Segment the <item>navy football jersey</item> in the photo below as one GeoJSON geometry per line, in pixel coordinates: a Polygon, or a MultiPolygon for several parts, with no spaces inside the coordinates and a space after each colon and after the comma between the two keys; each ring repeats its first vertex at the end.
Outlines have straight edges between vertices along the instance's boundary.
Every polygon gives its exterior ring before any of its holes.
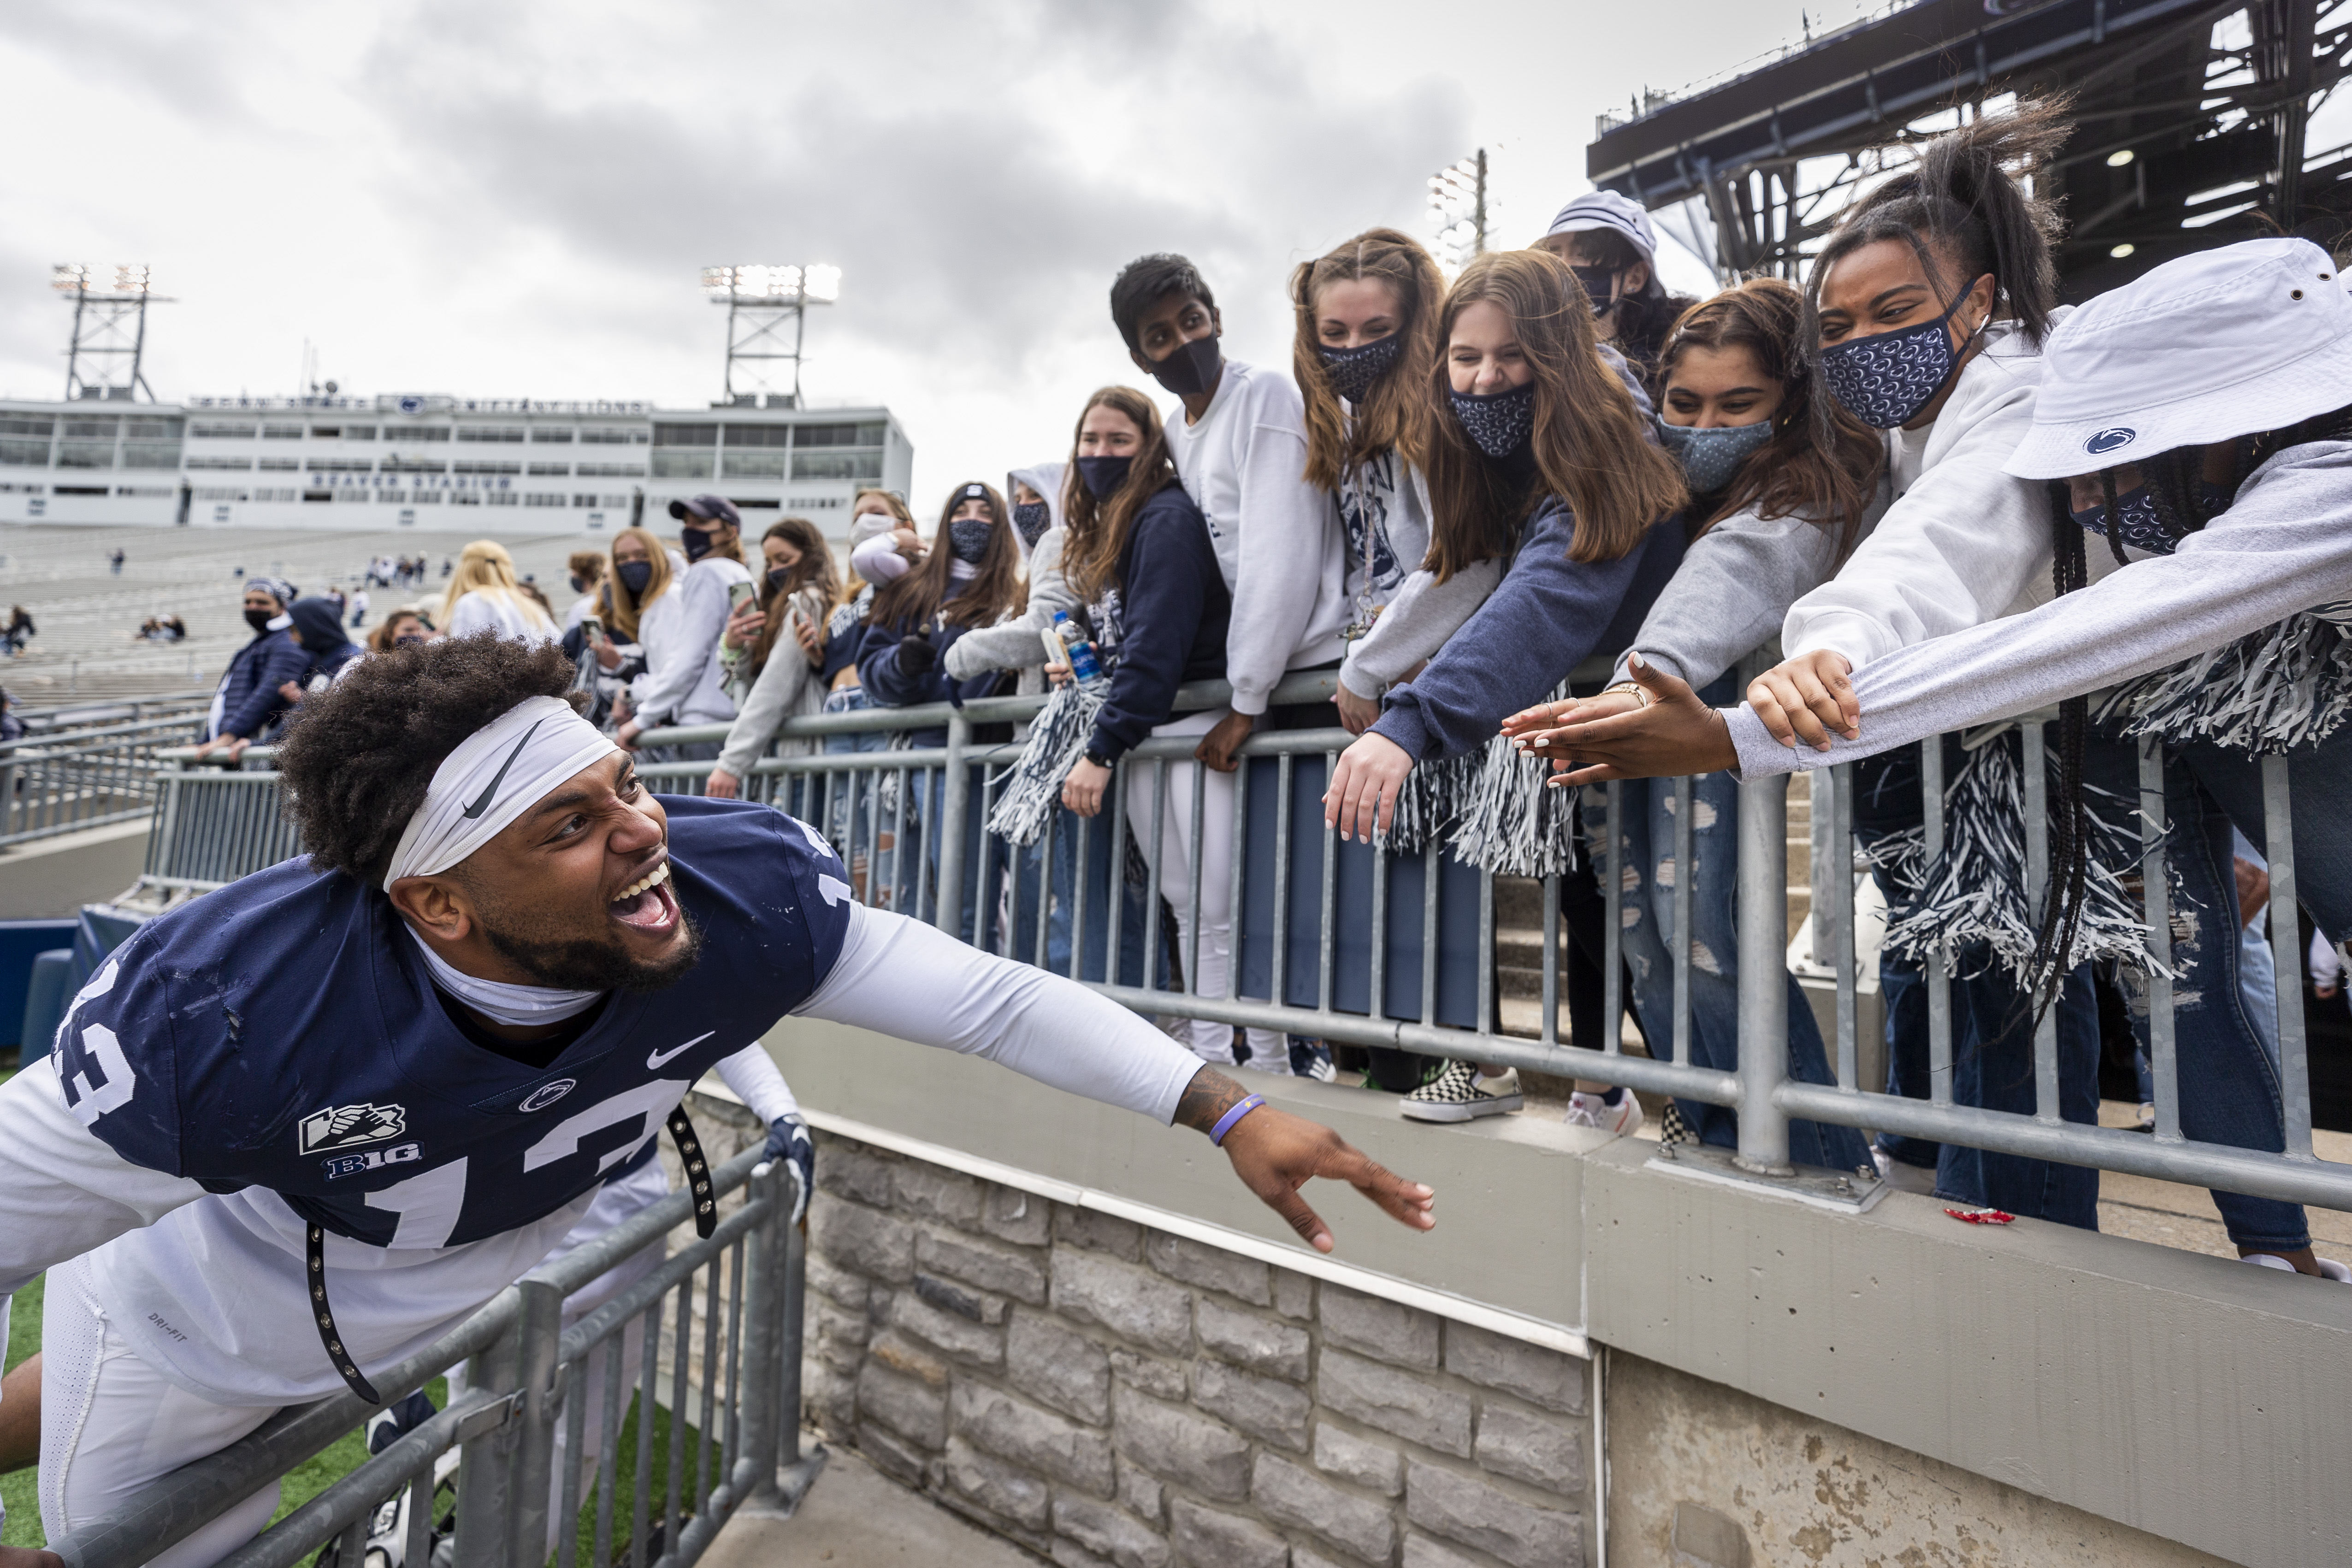
{"type": "Polygon", "coordinates": [[[143,926],[85,987],[58,1039],[58,1067],[68,1109],[128,1162],[197,1181],[216,1194],[264,1188],[331,1235],[374,1247],[455,1247],[542,1220],[650,1152],[667,1114],[707,1069],[752,1042],[817,988],[843,950],[851,896],[843,867],[814,829],[761,804],[666,796],[673,888],[703,938],[697,965],[665,991],[606,995],[590,1026],[542,1069],[473,1044],[451,1019],[414,938],[378,887],[293,859],[206,895],[143,926]]]}

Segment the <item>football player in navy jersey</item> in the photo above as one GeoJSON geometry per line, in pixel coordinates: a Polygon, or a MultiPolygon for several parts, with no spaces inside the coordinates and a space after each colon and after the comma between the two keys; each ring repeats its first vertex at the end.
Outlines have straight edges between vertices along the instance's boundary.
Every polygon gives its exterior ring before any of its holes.
{"type": "MultiPolygon", "coordinates": [[[[421,1350],[549,1255],[613,1180],[643,1170],[665,1125],[691,1149],[679,1103],[693,1082],[790,1014],[825,1018],[992,1059],[1046,1084],[1213,1134],[1241,1179],[1319,1251],[1332,1239],[1297,1190],[1314,1175],[1346,1181],[1404,1224],[1428,1229],[1434,1194],[1384,1171],[1327,1129],[1262,1103],[1133,1014],[1066,980],[982,953],[922,924],[854,902],[844,867],[814,830],[761,804],[651,795],[625,752],[576,714],[561,649],[478,637],[387,651],[305,706],[278,756],[288,804],[309,852],[152,920],[113,953],[72,1003],[51,1055],[0,1087],[0,1298],[47,1268],[40,1507],[53,1539],[114,1506],[162,1474],[245,1436],[283,1405],[318,1399],[421,1350]]],[[[166,1568],[211,1563],[258,1531],[276,1506],[274,1484],[152,1560],[166,1568]]]]}

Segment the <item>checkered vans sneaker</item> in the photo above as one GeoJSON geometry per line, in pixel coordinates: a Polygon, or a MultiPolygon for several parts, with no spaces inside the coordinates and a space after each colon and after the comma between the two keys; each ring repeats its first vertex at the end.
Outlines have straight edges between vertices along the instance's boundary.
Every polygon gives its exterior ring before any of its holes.
{"type": "Polygon", "coordinates": [[[1448,1063],[1436,1078],[1407,1096],[1401,1102],[1401,1113],[1407,1119],[1435,1122],[1457,1122],[1519,1110],[1523,1102],[1516,1070],[1508,1070],[1499,1078],[1481,1080],[1474,1063],[1458,1060],[1448,1063]]]}
{"type": "Polygon", "coordinates": [[[1677,1101],[1669,1098],[1661,1117],[1661,1144],[1670,1145],[1696,1142],[1696,1135],[1683,1117],[1677,1101]]]}

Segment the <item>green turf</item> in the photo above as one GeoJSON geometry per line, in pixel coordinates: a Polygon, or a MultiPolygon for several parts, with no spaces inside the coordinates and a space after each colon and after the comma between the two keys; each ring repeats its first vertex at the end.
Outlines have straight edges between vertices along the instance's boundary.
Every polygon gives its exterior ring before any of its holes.
{"type": "MultiPolygon", "coordinates": [[[[0,1544],[14,1546],[40,1546],[46,1543],[38,1515],[36,1470],[29,1467],[0,1477],[0,1505],[5,1505],[6,1515],[5,1528],[0,1530],[0,1544]]],[[[38,1277],[16,1292],[12,1301],[4,1368],[13,1368],[39,1348],[45,1279],[38,1277]]]]}

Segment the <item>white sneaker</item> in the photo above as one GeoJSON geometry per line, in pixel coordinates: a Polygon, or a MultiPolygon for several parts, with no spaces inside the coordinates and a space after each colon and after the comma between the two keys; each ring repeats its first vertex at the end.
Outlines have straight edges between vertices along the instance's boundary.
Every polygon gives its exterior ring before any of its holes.
{"type": "Polygon", "coordinates": [[[1937,1173],[1933,1168],[1922,1167],[1894,1160],[1885,1150],[1874,1146],[1871,1151],[1874,1162],[1881,1176],[1890,1185],[1899,1190],[1933,1196],[1937,1173]]]}
{"type": "Polygon", "coordinates": [[[1457,1122],[1519,1110],[1524,1103],[1516,1072],[1507,1068],[1499,1078],[1486,1079],[1470,1061],[1450,1061],[1437,1078],[1403,1098],[1399,1110],[1406,1119],[1434,1122],[1457,1122]]]}
{"type": "MultiPolygon", "coordinates": [[[[2263,1268],[2294,1273],[2299,1271],[2285,1258],[2273,1254],[2257,1252],[2242,1257],[2240,1262],[2263,1268]]],[[[2332,1259],[2317,1258],[2316,1262],[2323,1278],[2333,1282],[2352,1283],[2352,1268],[2332,1259]]]]}
{"type": "Polygon", "coordinates": [[[1633,1090],[1624,1089],[1615,1106],[1608,1104],[1602,1095],[1578,1091],[1572,1094],[1564,1120],[1568,1125],[1593,1128],[1616,1136],[1629,1135],[1642,1126],[1645,1114],[1633,1090]]]}

